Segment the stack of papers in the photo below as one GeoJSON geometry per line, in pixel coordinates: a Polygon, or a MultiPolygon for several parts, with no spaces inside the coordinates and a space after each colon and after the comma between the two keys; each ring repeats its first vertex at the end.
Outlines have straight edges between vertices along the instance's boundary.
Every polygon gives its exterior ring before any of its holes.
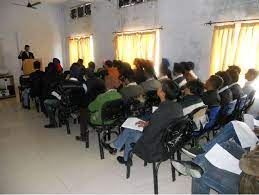
{"type": "Polygon", "coordinates": [[[123,129],[124,128],[135,130],[140,131],[142,132],[144,128],[142,127],[138,127],[138,125],[136,125],[137,122],[142,121],[144,121],[140,119],[135,117],[131,117],[127,119],[122,125],[123,129]]]}

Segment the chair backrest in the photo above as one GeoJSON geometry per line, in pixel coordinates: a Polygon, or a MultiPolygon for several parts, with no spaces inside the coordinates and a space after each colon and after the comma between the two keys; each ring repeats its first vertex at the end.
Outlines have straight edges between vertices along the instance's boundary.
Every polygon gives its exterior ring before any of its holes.
{"type": "Polygon", "coordinates": [[[237,107],[236,105],[238,111],[241,111],[244,107],[245,106],[248,99],[248,97],[249,96],[245,95],[241,97],[240,98],[237,103],[237,107]]]}
{"type": "Polygon", "coordinates": [[[169,125],[164,134],[163,139],[163,140],[165,151],[171,157],[173,156],[176,151],[183,147],[192,137],[192,131],[193,121],[187,116],[185,116],[169,125]]]}
{"type": "Polygon", "coordinates": [[[124,103],[122,99],[116,99],[118,100],[114,100],[106,102],[102,107],[101,115],[102,121],[107,121],[114,120],[122,118],[126,117],[125,116],[125,114],[124,103]]]}
{"type": "Polygon", "coordinates": [[[125,113],[127,118],[130,117],[134,116],[135,117],[141,116],[145,114],[145,107],[144,103],[141,102],[133,98],[132,98],[128,100],[126,100],[125,105],[125,113]]]}
{"type": "Polygon", "coordinates": [[[255,96],[256,90],[254,90],[248,95],[246,103],[243,108],[243,111],[246,112],[249,110],[249,109],[253,104],[255,100],[255,96]]]}
{"type": "Polygon", "coordinates": [[[237,102],[237,100],[235,100],[229,103],[229,104],[224,106],[224,107],[221,108],[221,116],[224,117],[229,116],[234,112],[237,102]]]}
{"type": "Polygon", "coordinates": [[[195,125],[193,130],[199,131],[203,129],[203,128],[206,124],[208,122],[208,118],[206,113],[207,113],[208,106],[204,105],[204,106],[197,108],[191,112],[188,116],[190,119],[194,121],[195,125]]]}
{"type": "Polygon", "coordinates": [[[209,122],[206,124],[205,129],[208,130],[209,130],[215,126],[216,126],[216,125],[219,115],[221,107],[222,106],[212,106],[210,107],[209,108],[209,122]]]}

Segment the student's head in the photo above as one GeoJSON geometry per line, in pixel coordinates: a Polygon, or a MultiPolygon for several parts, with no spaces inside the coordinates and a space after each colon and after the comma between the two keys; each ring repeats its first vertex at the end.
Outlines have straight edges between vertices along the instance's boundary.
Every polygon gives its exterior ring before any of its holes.
{"type": "Polygon", "coordinates": [[[29,45],[25,45],[24,49],[25,49],[26,52],[29,52],[30,50],[30,46],[29,45]]]}
{"type": "Polygon", "coordinates": [[[254,69],[249,69],[247,73],[245,75],[245,79],[248,81],[254,81],[258,76],[258,71],[254,69]]]}
{"type": "Polygon", "coordinates": [[[141,64],[141,60],[139,58],[135,58],[133,64],[135,65],[137,69],[140,68],[141,64]]]}
{"type": "Polygon", "coordinates": [[[57,58],[53,58],[53,63],[56,65],[60,64],[60,60],[57,58]]]}
{"type": "Polygon", "coordinates": [[[226,71],[220,71],[216,73],[216,75],[221,77],[223,80],[223,86],[221,87],[224,87],[230,85],[232,83],[231,78],[229,75],[230,74],[226,71]]]}
{"type": "Polygon", "coordinates": [[[229,65],[228,70],[234,70],[238,72],[239,75],[241,72],[241,68],[239,66],[233,65],[231,66],[230,67],[229,65]]]}
{"type": "Polygon", "coordinates": [[[184,64],[184,68],[186,72],[188,72],[194,70],[194,68],[195,66],[193,62],[185,62],[184,64]]]}
{"type": "Polygon", "coordinates": [[[169,70],[170,64],[168,59],[164,58],[162,58],[162,61],[160,65],[160,69],[159,72],[160,70],[160,75],[163,75],[161,76],[166,75],[167,75],[167,74],[169,70]]]}
{"type": "Polygon", "coordinates": [[[173,71],[174,75],[177,75],[175,76],[182,74],[183,74],[184,70],[184,67],[182,63],[174,63],[174,66],[173,71]]]}
{"type": "Polygon", "coordinates": [[[73,63],[71,67],[70,68],[70,76],[71,78],[75,78],[79,79],[79,80],[83,78],[83,70],[81,65],[77,63],[73,63]]]}
{"type": "Polygon", "coordinates": [[[233,69],[230,69],[227,71],[231,79],[232,83],[235,83],[239,81],[239,72],[237,70],[233,69]]]}
{"type": "Polygon", "coordinates": [[[194,80],[187,82],[186,86],[184,90],[184,94],[187,95],[191,95],[202,96],[204,92],[204,85],[201,81],[197,80],[194,80]]]}
{"type": "Polygon", "coordinates": [[[78,59],[78,62],[77,63],[81,65],[83,65],[83,59],[78,59]]]}
{"type": "Polygon", "coordinates": [[[91,62],[88,63],[88,68],[92,70],[94,72],[95,71],[95,67],[96,67],[95,63],[91,61],[91,62]]]}
{"type": "Polygon", "coordinates": [[[208,90],[218,90],[222,87],[224,82],[222,78],[221,77],[216,75],[212,75],[206,82],[205,84],[205,88],[208,90]]]}
{"type": "Polygon", "coordinates": [[[155,76],[154,66],[152,61],[146,60],[144,65],[145,75],[147,78],[151,78],[155,76]]]}
{"type": "Polygon", "coordinates": [[[157,90],[157,94],[159,97],[161,101],[162,102],[166,100],[174,100],[178,98],[180,94],[180,90],[178,86],[174,81],[166,79],[167,80],[162,80],[161,83],[161,87],[157,90]]]}
{"type": "Polygon", "coordinates": [[[35,61],[33,64],[35,70],[39,70],[41,67],[41,63],[39,61],[35,61]]]}
{"type": "Polygon", "coordinates": [[[126,84],[126,85],[130,83],[134,83],[136,79],[135,80],[135,76],[133,72],[130,72],[124,75],[124,84],[126,84]]]}
{"type": "Polygon", "coordinates": [[[104,67],[105,68],[109,68],[113,67],[113,62],[109,60],[107,60],[106,62],[105,60],[104,67]]]}
{"type": "Polygon", "coordinates": [[[51,61],[48,65],[47,70],[48,73],[57,73],[57,69],[56,65],[52,62],[51,61]]]}

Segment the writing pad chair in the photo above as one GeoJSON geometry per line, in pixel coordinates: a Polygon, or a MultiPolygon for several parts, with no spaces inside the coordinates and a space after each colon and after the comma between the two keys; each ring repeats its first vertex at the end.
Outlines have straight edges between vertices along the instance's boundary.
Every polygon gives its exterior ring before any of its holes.
{"type": "Polygon", "coordinates": [[[129,100],[125,100],[124,102],[125,106],[125,116],[126,118],[131,117],[139,117],[145,115],[145,104],[134,98],[130,98],[129,100]]]}
{"type": "Polygon", "coordinates": [[[147,91],[145,97],[146,97],[145,106],[146,111],[145,109],[146,114],[151,114],[152,112],[152,107],[155,106],[157,107],[160,103],[160,99],[157,95],[157,91],[147,91]]]}
{"type": "Polygon", "coordinates": [[[200,136],[204,134],[204,127],[207,122],[207,114],[208,106],[205,105],[200,107],[194,110],[189,114],[187,116],[189,119],[193,121],[192,132],[192,146],[197,145],[199,140],[200,136]]]}
{"type": "Polygon", "coordinates": [[[74,97],[75,94],[73,92],[72,94],[70,90],[67,90],[66,93],[61,96],[62,97],[60,101],[60,106],[58,110],[59,127],[62,127],[62,125],[66,125],[67,133],[69,136],[71,133],[69,121],[70,116],[73,114],[79,116],[79,112],[80,108],[79,109],[78,103],[73,101],[74,97]]]}
{"type": "MultiPolygon", "coordinates": [[[[172,165],[171,161],[174,160],[174,156],[176,152],[180,150],[191,138],[192,124],[193,122],[186,116],[185,116],[173,122],[164,130],[164,133],[161,142],[163,143],[164,151],[162,155],[162,159],[159,160],[155,162],[149,162],[152,163],[153,171],[154,193],[154,194],[158,194],[158,174],[159,168],[162,162],[164,162],[170,159],[172,178],[172,180],[175,181],[175,169],[172,165]]],[[[126,165],[126,176],[127,180],[130,176],[131,168],[130,160],[132,163],[132,159],[134,154],[134,146],[132,151],[130,151],[129,158],[129,159],[126,165]]]]}
{"type": "Polygon", "coordinates": [[[254,104],[256,91],[254,90],[248,95],[247,100],[247,101],[243,109],[243,112],[246,113],[247,113],[252,106],[254,104]]]}
{"type": "Polygon", "coordinates": [[[246,104],[247,104],[248,97],[249,96],[245,95],[241,97],[237,100],[237,103],[234,111],[232,115],[232,119],[235,120],[241,120],[242,122],[243,118],[243,110],[246,104]]]}
{"type": "MultiPolygon", "coordinates": [[[[98,135],[98,139],[100,154],[100,158],[104,160],[104,151],[102,143],[104,143],[104,139],[108,138],[109,140],[112,133],[118,135],[119,133],[119,129],[118,132],[114,131],[110,131],[116,127],[120,127],[123,122],[124,122],[125,118],[124,103],[122,99],[118,99],[116,100],[108,101],[102,106],[101,113],[102,124],[101,125],[97,125],[91,124],[91,125],[96,131],[98,135]],[[107,121],[113,121],[112,124],[106,124],[107,121]]],[[[86,143],[86,147],[89,147],[89,131],[87,136],[86,143]]]]}

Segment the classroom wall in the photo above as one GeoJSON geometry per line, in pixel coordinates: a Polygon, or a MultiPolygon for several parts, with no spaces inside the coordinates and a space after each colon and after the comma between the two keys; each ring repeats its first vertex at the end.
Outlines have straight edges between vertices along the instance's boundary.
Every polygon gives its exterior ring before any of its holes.
{"type": "Polygon", "coordinates": [[[31,50],[36,57],[42,58],[43,64],[45,65],[54,57],[59,57],[63,62],[63,49],[65,48],[63,44],[64,30],[64,15],[61,8],[57,5],[49,5],[45,4],[39,5],[37,10],[29,9],[25,7],[15,6],[10,3],[15,3],[23,4],[23,1],[15,0],[10,1],[8,0],[0,0],[0,36],[3,41],[3,63],[0,65],[7,67],[10,73],[15,75],[17,81],[21,71],[21,62],[17,58],[18,54],[20,50],[24,50],[24,45],[27,44],[31,45],[31,50]]]}
{"type": "MultiPolygon", "coordinates": [[[[161,57],[166,57],[170,59],[171,63],[186,60],[195,61],[197,74],[203,79],[208,78],[209,70],[210,52],[213,29],[213,27],[205,26],[204,23],[217,20],[223,21],[227,20],[253,18],[259,16],[258,10],[259,5],[257,0],[167,0],[161,0],[120,9],[117,8],[117,0],[95,0],[93,3],[92,15],[78,20],[73,21],[69,17],[69,8],[80,3],[74,1],[66,4],[64,8],[65,10],[65,33],[66,37],[82,34],[93,34],[94,38],[95,53],[95,60],[99,66],[103,60],[114,57],[113,32],[127,30],[138,30],[163,26],[164,29],[161,32],[161,57]]],[[[66,53],[66,61],[67,63],[68,50],[66,53]]]]}

